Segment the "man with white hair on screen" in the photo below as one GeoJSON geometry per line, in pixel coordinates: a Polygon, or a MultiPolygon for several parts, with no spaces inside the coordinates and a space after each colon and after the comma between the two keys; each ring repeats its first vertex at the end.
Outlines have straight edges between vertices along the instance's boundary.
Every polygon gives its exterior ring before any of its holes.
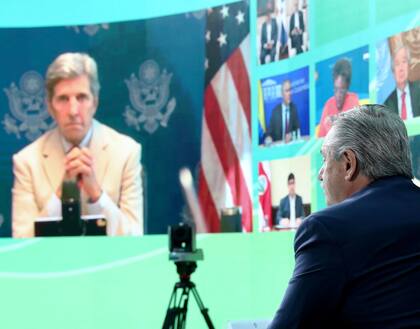
{"type": "Polygon", "coordinates": [[[80,53],[66,53],[57,57],[47,70],[46,81],[47,104],[49,112],[57,124],[56,128],[44,134],[13,157],[14,183],[12,193],[12,228],[13,236],[23,238],[34,236],[34,222],[37,217],[61,216],[61,193],[63,181],[76,180],[81,192],[81,215],[102,215],[107,221],[107,235],[138,235],[143,233],[141,171],[140,159],[141,149],[139,144],[129,137],[121,134],[93,119],[98,106],[100,89],[96,63],[89,55],[80,53]]]}

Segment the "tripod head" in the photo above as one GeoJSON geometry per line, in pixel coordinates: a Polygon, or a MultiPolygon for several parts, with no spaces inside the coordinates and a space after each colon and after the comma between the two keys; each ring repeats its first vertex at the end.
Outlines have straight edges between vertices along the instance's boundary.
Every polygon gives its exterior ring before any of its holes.
{"type": "Polygon", "coordinates": [[[174,261],[177,269],[177,273],[179,274],[180,280],[181,282],[185,282],[189,281],[192,273],[196,270],[197,266],[196,261],[201,260],[204,258],[202,249],[197,249],[193,252],[186,252],[174,251],[170,252],[169,257],[170,260],[174,261]]]}
{"type": "Polygon", "coordinates": [[[177,272],[179,275],[180,281],[185,283],[190,281],[191,274],[194,272],[197,267],[197,263],[195,262],[186,262],[182,261],[180,262],[175,262],[176,268],[177,268],[177,272]]]}

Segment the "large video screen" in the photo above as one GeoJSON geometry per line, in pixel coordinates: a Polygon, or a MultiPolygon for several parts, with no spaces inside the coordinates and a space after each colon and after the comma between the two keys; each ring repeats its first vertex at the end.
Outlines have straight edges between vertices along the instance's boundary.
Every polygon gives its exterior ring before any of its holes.
{"type": "MultiPolygon", "coordinates": [[[[0,161],[1,171],[0,236],[28,237],[36,235],[34,227],[46,223],[52,212],[45,211],[61,183],[63,174],[55,171],[55,164],[45,165],[44,160],[25,162],[26,178],[18,177],[22,155],[12,160],[13,156],[34,145],[49,131],[57,128],[56,120],[52,117],[44,86],[48,66],[58,55],[67,52],[86,52],[97,62],[100,87],[95,120],[131,138],[141,145],[139,188],[135,191],[137,220],[140,228],[135,230],[110,230],[111,222],[102,213],[96,217],[82,204],[82,212],[103,234],[114,235],[165,234],[168,226],[191,218],[179,181],[179,169],[189,167],[208,232],[238,231],[245,232],[259,231],[263,222],[265,231],[279,224],[275,218],[263,219],[261,209],[260,164],[267,162],[266,170],[275,172],[271,181],[272,213],[277,210],[280,197],[276,186],[284,186],[285,175],[300,171],[289,164],[283,168],[275,163],[305,156],[310,160],[304,170],[309,180],[301,180],[301,174],[295,174],[296,186],[308,192],[304,198],[305,214],[325,207],[323,193],[317,181],[317,171],[320,165],[319,150],[323,139],[338,114],[360,104],[372,102],[384,103],[397,112],[406,122],[410,137],[419,134],[418,61],[419,27],[412,23],[405,26],[399,18],[387,34],[376,27],[390,18],[379,14],[377,22],[372,25],[364,10],[351,9],[358,21],[344,22],[333,31],[327,26],[337,21],[330,13],[339,5],[302,0],[259,0],[254,4],[247,1],[234,2],[196,11],[161,17],[84,25],[0,29],[0,40],[7,46],[0,55],[1,77],[0,114],[2,125],[0,136],[3,142],[0,161]],[[403,101],[399,97],[399,86],[407,83],[410,97],[403,101]],[[30,234],[20,232],[20,223],[32,228],[30,234]],[[360,37],[367,29],[373,37],[369,40],[360,37]]],[[[104,169],[98,176],[102,188],[123,218],[130,216],[122,201],[125,197],[119,184],[110,183],[111,176],[123,182],[125,175],[111,171],[121,158],[115,152],[97,161],[104,169]]]]}

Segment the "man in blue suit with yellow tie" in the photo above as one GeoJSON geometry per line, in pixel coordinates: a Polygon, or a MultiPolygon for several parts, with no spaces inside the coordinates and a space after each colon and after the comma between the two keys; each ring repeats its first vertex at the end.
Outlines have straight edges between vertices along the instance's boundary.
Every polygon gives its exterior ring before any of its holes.
{"type": "Polygon", "coordinates": [[[295,239],[295,268],[282,302],[269,328],[273,329],[288,328],[367,328],[371,329],[404,328],[420,328],[420,189],[412,181],[412,169],[406,128],[399,116],[380,105],[364,105],[339,115],[325,139],[321,151],[324,161],[319,173],[319,178],[324,188],[328,207],[307,217],[297,231],[295,239]]]}

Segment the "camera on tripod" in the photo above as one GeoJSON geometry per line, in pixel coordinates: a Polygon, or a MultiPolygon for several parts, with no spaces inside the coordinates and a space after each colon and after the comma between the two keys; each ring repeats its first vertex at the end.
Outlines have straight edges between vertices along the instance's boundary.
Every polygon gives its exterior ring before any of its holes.
{"type": "MultiPolygon", "coordinates": [[[[190,279],[191,275],[195,270],[197,266],[196,261],[204,259],[202,249],[196,249],[196,226],[192,223],[184,222],[168,227],[169,247],[169,260],[174,261],[179,275],[180,281],[175,284],[170,299],[162,329],[185,329],[189,297],[191,291],[209,329],[215,329],[208,313],[208,309],[204,305],[199,295],[195,285],[190,279]]],[[[189,210],[195,223],[204,227],[203,217],[198,202],[196,193],[194,189],[191,172],[184,167],[180,172],[180,179],[189,210]]],[[[200,232],[205,231],[202,227],[200,232]]]]}
{"type": "Polygon", "coordinates": [[[169,226],[168,230],[169,244],[169,260],[174,261],[180,278],[180,281],[175,284],[170,300],[162,328],[165,329],[185,329],[186,318],[188,306],[189,296],[191,291],[209,329],[215,329],[208,313],[208,309],[204,305],[199,295],[194,283],[190,279],[191,275],[195,270],[197,266],[196,261],[204,259],[202,249],[196,249],[196,238],[195,225],[182,222],[176,225],[169,226]]]}

